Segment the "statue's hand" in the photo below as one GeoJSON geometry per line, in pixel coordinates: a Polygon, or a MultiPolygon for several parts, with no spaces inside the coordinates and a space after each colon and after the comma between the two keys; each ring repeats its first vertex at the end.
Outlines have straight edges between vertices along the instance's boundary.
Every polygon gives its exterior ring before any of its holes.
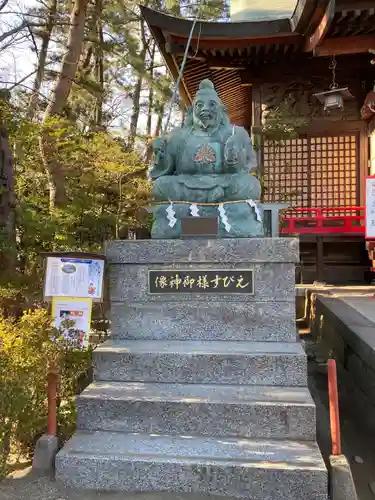
{"type": "Polygon", "coordinates": [[[234,166],[238,161],[239,154],[238,153],[238,149],[235,147],[231,147],[226,150],[226,157],[225,155],[226,164],[229,166],[234,166]]]}
{"type": "Polygon", "coordinates": [[[154,153],[154,156],[150,170],[149,177],[154,180],[163,175],[166,175],[169,169],[169,165],[167,159],[167,140],[165,136],[162,136],[155,139],[152,144],[152,148],[154,153]]]}
{"type": "Polygon", "coordinates": [[[240,156],[240,151],[238,141],[236,135],[232,135],[228,140],[225,146],[224,155],[226,166],[231,167],[233,167],[237,165],[241,159],[240,156]]]}
{"type": "Polygon", "coordinates": [[[165,156],[166,146],[166,142],[167,142],[166,138],[162,137],[157,137],[153,142],[152,146],[155,154],[156,156],[163,157],[165,156]]]}

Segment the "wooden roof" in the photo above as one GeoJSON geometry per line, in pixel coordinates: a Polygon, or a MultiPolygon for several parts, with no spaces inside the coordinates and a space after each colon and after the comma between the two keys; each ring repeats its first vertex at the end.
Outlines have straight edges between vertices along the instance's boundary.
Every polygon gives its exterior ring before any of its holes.
{"type": "MultiPolygon", "coordinates": [[[[280,72],[301,72],[304,68],[309,72],[313,60],[316,68],[330,65],[321,57],[366,53],[371,48],[375,48],[375,0],[299,0],[292,18],[266,21],[224,22],[212,22],[200,21],[196,23],[180,90],[181,97],[187,106],[191,101],[202,78],[211,78],[222,100],[227,106],[231,119],[237,124],[249,127],[251,122],[251,84],[273,77],[277,77],[280,72]]],[[[142,6],[141,11],[174,79],[176,80],[192,25],[193,21],[174,17],[142,6]]]]}

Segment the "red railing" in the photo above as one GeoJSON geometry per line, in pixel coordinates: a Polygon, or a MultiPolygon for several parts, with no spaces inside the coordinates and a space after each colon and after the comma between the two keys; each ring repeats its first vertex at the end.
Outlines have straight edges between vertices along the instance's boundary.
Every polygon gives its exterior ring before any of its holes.
{"type": "Polygon", "coordinates": [[[311,208],[295,208],[285,211],[282,215],[280,233],[284,235],[299,234],[365,234],[364,217],[364,207],[358,206],[356,207],[311,208]]]}

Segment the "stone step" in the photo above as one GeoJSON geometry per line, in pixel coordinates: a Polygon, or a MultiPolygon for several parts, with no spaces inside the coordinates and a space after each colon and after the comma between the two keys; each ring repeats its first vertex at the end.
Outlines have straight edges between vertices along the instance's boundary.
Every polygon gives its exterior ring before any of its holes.
{"type": "Polygon", "coordinates": [[[307,359],[302,347],[299,343],[228,341],[160,341],[146,340],[128,341],[108,340],[94,351],[94,380],[113,381],[226,384],[243,385],[307,386],[307,359]]]}
{"type": "Polygon", "coordinates": [[[309,442],[252,440],[227,438],[199,438],[179,436],[174,437],[168,436],[117,433],[113,432],[90,432],[78,431],[56,456],[56,478],[66,486],[107,491],[170,492],[219,495],[237,498],[249,498],[256,500],[327,500],[327,473],[317,445],[309,442]]]}
{"type": "Polygon", "coordinates": [[[222,301],[210,302],[196,301],[152,303],[111,302],[111,338],[142,340],[150,339],[159,340],[241,340],[264,341],[296,341],[295,308],[295,300],[291,301],[275,302],[260,302],[222,301]]]}
{"type": "Polygon", "coordinates": [[[78,428],[88,430],[120,431],[130,433],[146,433],[242,437],[256,438],[315,440],[315,406],[307,388],[291,387],[215,385],[187,384],[170,384],[131,382],[94,382],[77,398],[78,420],[78,428]]]}

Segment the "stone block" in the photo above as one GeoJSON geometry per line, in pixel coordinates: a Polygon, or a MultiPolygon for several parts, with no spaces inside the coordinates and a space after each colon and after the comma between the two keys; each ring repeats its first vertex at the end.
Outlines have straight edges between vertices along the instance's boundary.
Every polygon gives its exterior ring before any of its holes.
{"type": "Polygon", "coordinates": [[[59,448],[59,443],[57,437],[52,435],[44,434],[38,440],[35,447],[32,464],[32,470],[35,471],[48,473],[53,471],[55,463],[55,458],[59,448]]]}
{"type": "Polygon", "coordinates": [[[246,261],[239,264],[189,264],[160,264],[156,266],[148,265],[112,265],[109,269],[109,279],[111,294],[111,301],[116,302],[122,301],[129,302],[193,302],[197,303],[208,302],[228,302],[271,301],[295,301],[295,276],[294,265],[289,263],[283,263],[253,264],[246,261]],[[189,294],[173,292],[167,294],[153,295],[148,294],[148,270],[155,268],[159,270],[182,269],[192,268],[196,270],[219,269],[229,270],[254,269],[254,295],[248,294],[210,294],[200,293],[189,294]]]}
{"type": "Polygon", "coordinates": [[[255,500],[273,500],[276,494],[278,500],[327,500],[327,473],[318,448],[315,443],[276,440],[276,441],[202,437],[131,435],[121,433],[99,432],[77,432],[57,456],[57,480],[70,487],[86,488],[107,491],[128,491],[149,492],[162,491],[169,492],[218,495],[227,497],[244,498],[255,500]]]}
{"type": "Polygon", "coordinates": [[[262,263],[276,262],[281,263],[299,263],[299,241],[295,238],[243,238],[241,239],[189,240],[119,240],[106,242],[105,252],[108,264],[172,264],[183,263],[198,264],[241,263],[245,262],[262,263]]]}
{"type": "MultiPolygon", "coordinates": [[[[219,238],[243,238],[260,237],[264,236],[263,224],[257,220],[257,217],[253,207],[250,207],[247,202],[232,204],[228,202],[223,204],[227,218],[230,222],[230,228],[229,232],[219,216],[218,231],[219,238]]],[[[199,219],[199,217],[191,217],[189,205],[176,203],[173,204],[174,215],[177,220],[174,226],[170,227],[166,212],[168,205],[155,203],[153,206],[153,223],[151,231],[151,238],[156,240],[177,238],[181,238],[181,220],[186,217],[193,219],[199,219]]],[[[219,215],[218,206],[209,206],[196,203],[201,217],[218,217],[219,215]]],[[[261,207],[257,208],[261,211],[261,207]]]]}
{"type": "Polygon", "coordinates": [[[330,456],[329,463],[330,461],[330,496],[331,500],[358,500],[357,494],[352,474],[350,465],[347,459],[343,454],[338,456],[330,456]]]}
{"type": "Polygon", "coordinates": [[[219,436],[276,439],[315,440],[315,406],[307,388],[291,387],[226,386],[195,384],[172,384],[108,382],[97,382],[90,385],[77,399],[78,421],[78,428],[84,430],[101,430],[118,432],[151,434],[219,436]]]}
{"type": "Polygon", "coordinates": [[[295,314],[295,302],[289,302],[210,302],[202,303],[173,301],[161,303],[125,303],[113,302],[111,306],[111,336],[115,339],[193,340],[243,340],[266,341],[295,341],[296,337],[295,314]]]}
{"type": "MultiPolygon", "coordinates": [[[[78,430],[56,457],[56,478],[67,486],[108,491],[209,495],[256,500],[328,500],[327,470],[315,441],[315,407],[307,387],[307,357],[300,343],[296,342],[294,266],[298,259],[298,240],[286,238],[243,239],[118,241],[107,243],[106,254],[109,263],[112,337],[93,351],[94,381],[77,399],[78,430]],[[150,270],[177,270],[186,268],[198,270],[193,286],[201,283],[199,270],[238,270],[252,269],[254,273],[254,294],[250,293],[251,275],[247,276],[247,294],[229,294],[223,279],[219,283],[226,295],[215,292],[183,294],[149,294],[147,277],[150,270]]],[[[233,292],[239,291],[234,280],[233,292]]]]}
{"type": "Polygon", "coordinates": [[[264,342],[206,341],[110,341],[105,342],[94,351],[94,379],[104,381],[119,381],[181,383],[199,383],[245,385],[307,386],[307,361],[305,353],[299,343],[264,342]]]}

